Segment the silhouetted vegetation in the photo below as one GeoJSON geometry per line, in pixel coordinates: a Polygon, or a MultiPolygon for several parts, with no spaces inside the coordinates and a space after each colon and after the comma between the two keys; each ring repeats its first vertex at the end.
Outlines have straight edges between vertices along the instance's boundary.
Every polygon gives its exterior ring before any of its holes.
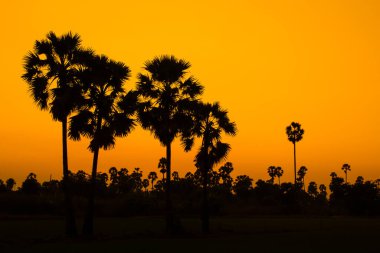
{"type": "MultiPolygon", "coordinates": [[[[230,175],[234,169],[231,163],[227,162],[216,170],[209,170],[208,175],[208,201],[209,213],[213,215],[291,215],[295,214],[306,215],[380,215],[380,190],[377,180],[371,182],[359,176],[353,184],[345,183],[344,179],[332,173],[329,188],[332,193],[328,196],[326,186],[315,182],[309,182],[306,192],[300,184],[296,188],[292,183],[284,182],[280,185],[273,183],[271,177],[268,181],[260,180],[255,181],[247,175],[240,175],[234,178],[230,175]]],[[[153,173],[143,173],[138,167],[130,171],[125,168],[118,169],[112,166],[107,173],[97,173],[95,190],[97,198],[95,200],[96,212],[97,216],[115,216],[120,217],[148,215],[160,215],[165,213],[165,186],[160,179],[149,187],[153,173]]],[[[0,203],[2,214],[39,214],[62,215],[64,203],[63,180],[51,180],[40,183],[34,173],[30,173],[18,189],[13,190],[4,186],[0,179],[0,203]]],[[[173,172],[172,191],[173,207],[178,217],[184,217],[198,215],[203,205],[204,179],[201,172],[198,168],[194,173],[188,172],[182,178],[178,172],[173,172]]],[[[69,173],[69,182],[77,212],[82,217],[86,216],[88,206],[86,200],[92,187],[92,176],[80,170],[75,173],[69,173]]]]}
{"type": "Polygon", "coordinates": [[[68,166],[67,135],[67,126],[68,118],[84,101],[82,89],[77,74],[84,62],[83,61],[91,51],[85,50],[81,47],[80,35],[68,33],[58,37],[54,32],[50,32],[44,40],[36,41],[34,46],[34,50],[28,53],[24,60],[24,65],[25,73],[21,76],[28,84],[30,92],[37,106],[42,110],[49,110],[54,120],[62,123],[63,171],[63,182],[65,195],[66,221],[66,234],[73,237],[77,234],[75,218],[70,192],[70,190],[67,185],[69,171],[68,166]]]}
{"type": "Polygon", "coordinates": [[[310,182],[306,188],[305,178],[308,169],[302,165],[297,172],[296,159],[296,143],[302,140],[304,132],[299,123],[293,122],[286,128],[286,133],[294,148],[294,183],[280,181],[284,171],[281,166],[270,166],[267,170],[270,179],[266,181],[259,179],[255,181],[247,175],[238,175],[235,179],[230,175],[234,169],[232,163],[227,162],[216,170],[215,166],[225,159],[231,148],[229,144],[221,141],[224,135],[234,136],[237,131],[236,124],[230,120],[227,110],[222,109],[218,103],[203,103],[201,98],[204,88],[188,71],[191,65],[185,60],[168,55],[156,57],[144,64],[145,73],[138,74],[136,88],[127,90],[125,84],[131,72],[126,65],[82,47],[79,35],[68,33],[58,37],[51,31],[44,40],[36,41],[34,48],[25,58],[23,79],[27,82],[32,97],[40,110],[49,110],[54,120],[62,123],[62,158],[63,180],[51,180],[40,183],[35,173],[30,173],[18,189],[14,189],[16,182],[11,178],[5,181],[0,180],[0,214],[34,214],[65,215],[66,235],[73,236],[77,235],[76,216],[83,217],[83,233],[91,236],[94,232],[94,215],[105,216],[165,215],[166,232],[177,233],[182,232],[181,217],[201,214],[202,232],[210,232],[209,215],[241,215],[281,214],[322,215],[380,215],[379,181],[366,181],[359,176],[353,185],[346,178],[351,166],[343,164],[345,180],[333,172],[329,186],[331,193],[328,198],[326,185],[310,182]],[[137,167],[132,170],[112,168],[106,173],[99,173],[98,168],[99,150],[114,148],[117,137],[125,137],[138,125],[151,132],[166,149],[166,156],[159,159],[157,170],[144,173],[137,167]],[[91,175],[80,169],[75,173],[68,169],[67,136],[78,141],[84,136],[90,140],[88,148],[93,154],[91,175]],[[176,137],[180,139],[184,151],[190,151],[196,137],[202,141],[194,161],[195,167],[193,172],[187,172],[183,177],[171,167],[172,144],[176,137]]]}
{"type": "Polygon", "coordinates": [[[296,169],[297,168],[296,163],[296,143],[302,140],[304,132],[304,130],[302,129],[300,124],[296,122],[292,122],[287,128],[286,126],[286,133],[288,137],[288,140],[293,143],[294,149],[294,182],[295,186],[297,184],[296,169]]]}
{"type": "Polygon", "coordinates": [[[172,207],[171,191],[171,145],[175,138],[180,137],[182,143],[185,151],[189,151],[192,147],[194,137],[191,130],[194,123],[194,107],[203,91],[203,86],[199,84],[193,76],[187,76],[187,70],[191,67],[190,63],[184,60],[171,56],[165,55],[146,62],[144,68],[148,74],[138,74],[137,92],[140,96],[140,103],[138,113],[138,117],[142,127],[152,132],[162,145],[166,147],[166,164],[165,168],[166,176],[165,182],[166,216],[167,231],[171,232],[176,229],[175,219],[172,207]]]}

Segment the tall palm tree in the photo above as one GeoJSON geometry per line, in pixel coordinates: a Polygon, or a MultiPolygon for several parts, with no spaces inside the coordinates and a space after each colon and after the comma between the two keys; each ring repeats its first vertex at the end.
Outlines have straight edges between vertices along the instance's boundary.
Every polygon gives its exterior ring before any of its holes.
{"type": "Polygon", "coordinates": [[[71,139],[78,140],[83,136],[90,138],[89,150],[93,153],[91,180],[91,184],[88,201],[88,207],[83,226],[83,232],[87,235],[93,235],[93,230],[94,202],[99,151],[102,147],[105,150],[112,148],[115,144],[115,137],[119,137],[126,136],[134,128],[135,124],[133,117],[136,108],[137,96],[134,92],[129,92],[125,95],[124,82],[130,77],[130,70],[124,63],[114,61],[103,55],[101,56],[95,55],[87,61],[85,69],[81,72],[80,77],[86,90],[86,103],[75,116],[71,117],[69,133],[71,139]]]}
{"type": "Polygon", "coordinates": [[[67,120],[70,114],[75,111],[82,101],[82,88],[80,83],[77,78],[78,71],[81,67],[83,59],[92,54],[91,50],[84,50],[81,46],[81,40],[79,34],[68,33],[58,37],[54,32],[49,32],[45,39],[35,42],[34,49],[28,53],[24,59],[24,73],[21,77],[28,83],[30,92],[37,106],[42,110],[48,110],[52,114],[53,120],[61,122],[62,126],[63,188],[65,197],[66,229],[66,235],[73,236],[77,234],[75,218],[71,194],[69,188],[69,177],[67,142],[67,120]]]}
{"type": "Polygon", "coordinates": [[[209,232],[209,216],[208,197],[209,175],[215,165],[223,159],[225,159],[230,149],[230,145],[221,141],[222,135],[223,133],[234,136],[236,133],[236,124],[230,121],[226,110],[223,110],[218,103],[208,104],[199,103],[196,113],[196,124],[194,129],[197,136],[202,138],[202,143],[195,159],[196,167],[201,171],[202,181],[202,213],[201,217],[202,223],[202,232],[209,232]]]}
{"type": "Polygon", "coordinates": [[[203,87],[191,76],[187,76],[187,71],[190,67],[190,63],[172,56],[165,55],[146,62],[144,68],[148,73],[138,75],[137,89],[139,93],[141,102],[141,106],[139,110],[139,119],[143,128],[152,132],[155,138],[159,140],[162,145],[166,147],[166,185],[165,189],[166,207],[166,228],[169,233],[173,232],[173,213],[171,199],[171,146],[173,141],[176,137],[180,137],[185,151],[189,151],[193,143],[189,127],[194,123],[189,113],[190,105],[196,101],[203,91],[203,87]]]}
{"type": "Polygon", "coordinates": [[[347,175],[348,171],[351,171],[350,166],[349,164],[343,164],[342,169],[344,171],[345,175],[345,181],[347,185],[347,175]]]}
{"type": "Polygon", "coordinates": [[[292,122],[286,129],[286,133],[288,137],[288,140],[293,143],[294,147],[294,184],[295,186],[297,182],[296,173],[296,142],[298,142],[303,139],[304,130],[302,129],[300,124],[296,122],[292,122]]]}

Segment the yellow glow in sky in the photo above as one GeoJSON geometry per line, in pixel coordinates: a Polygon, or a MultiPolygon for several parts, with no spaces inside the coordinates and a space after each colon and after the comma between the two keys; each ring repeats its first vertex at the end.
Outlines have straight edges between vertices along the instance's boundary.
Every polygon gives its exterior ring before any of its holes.
{"type": "MultiPolygon", "coordinates": [[[[285,172],[282,181],[292,181],[292,145],[287,139],[284,128],[293,121],[300,122],[305,130],[304,138],[297,146],[298,165],[307,166],[306,184],[312,180],[322,183],[328,183],[330,172],[335,171],[342,176],[341,164],[350,163],[352,171],[347,178],[352,182],[360,174],[366,179],[379,179],[380,157],[380,0],[355,0],[286,1],[282,0],[190,1],[107,1],[43,1],[10,1],[2,5],[0,20],[2,36],[0,43],[0,116],[0,179],[14,177],[20,184],[31,170],[38,175],[38,179],[60,178],[62,174],[60,124],[53,121],[48,113],[39,111],[27,91],[27,84],[21,79],[23,58],[32,47],[35,40],[43,39],[50,30],[60,35],[69,31],[81,34],[83,45],[93,48],[96,52],[125,63],[132,69],[132,77],[126,87],[135,87],[135,78],[145,61],[162,54],[173,54],[192,63],[191,72],[205,87],[204,101],[218,101],[229,110],[230,118],[237,123],[238,135],[224,139],[233,146],[228,159],[235,165],[234,176],[247,173],[255,180],[260,178],[269,179],[266,170],[271,165],[282,166],[285,172]]],[[[139,128],[126,138],[119,139],[114,150],[100,152],[99,171],[107,171],[111,166],[132,168],[140,167],[145,174],[157,169],[158,160],[166,151],[149,133],[139,128]]],[[[69,168],[74,171],[82,169],[90,173],[91,153],[87,150],[88,140],[69,142],[69,168]]],[[[177,141],[173,148],[173,168],[183,176],[186,171],[194,171],[193,160],[197,145],[191,153],[184,154],[177,141]]]]}

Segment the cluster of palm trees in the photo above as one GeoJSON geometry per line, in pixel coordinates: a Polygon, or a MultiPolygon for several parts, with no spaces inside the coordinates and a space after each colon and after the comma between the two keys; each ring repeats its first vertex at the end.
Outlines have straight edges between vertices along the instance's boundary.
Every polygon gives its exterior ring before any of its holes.
{"type": "MultiPolygon", "coordinates": [[[[129,78],[131,71],[124,63],[115,61],[104,55],[98,55],[92,50],[82,47],[80,35],[69,33],[59,36],[50,31],[45,39],[35,42],[34,49],[27,54],[24,61],[24,73],[21,77],[28,83],[31,96],[39,108],[50,112],[54,120],[62,123],[63,188],[65,196],[66,216],[66,234],[74,237],[77,233],[75,215],[70,191],[67,138],[79,141],[83,136],[90,140],[89,149],[93,154],[91,177],[91,188],[82,232],[86,235],[93,235],[94,201],[98,159],[100,149],[106,150],[115,146],[115,137],[125,137],[139,124],[142,128],[150,131],[166,149],[166,158],[160,162],[161,173],[165,174],[166,210],[166,223],[168,232],[172,232],[174,215],[171,200],[171,146],[175,138],[180,139],[185,151],[192,149],[195,137],[201,138],[202,143],[195,158],[196,167],[202,171],[203,178],[204,204],[202,210],[203,231],[208,232],[208,180],[207,175],[214,165],[227,156],[230,146],[221,141],[222,134],[236,135],[236,124],[229,119],[227,111],[221,108],[218,103],[203,103],[200,98],[205,88],[194,77],[188,74],[190,63],[172,56],[163,55],[146,62],[144,67],[145,73],[139,73],[136,89],[126,90],[125,83],[129,78]]],[[[153,183],[157,176],[152,174],[149,178],[153,183]]]]}
{"type": "Polygon", "coordinates": [[[269,175],[271,179],[269,180],[273,183],[274,182],[274,178],[277,177],[278,179],[278,184],[281,185],[281,183],[280,179],[282,176],[284,172],[282,168],[279,166],[275,167],[277,166],[270,166],[267,171],[268,171],[268,175],[269,175]]]}

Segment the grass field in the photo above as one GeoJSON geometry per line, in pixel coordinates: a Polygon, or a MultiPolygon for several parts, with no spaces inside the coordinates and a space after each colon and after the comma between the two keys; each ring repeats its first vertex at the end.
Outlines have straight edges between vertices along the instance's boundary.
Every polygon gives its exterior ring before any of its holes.
{"type": "Polygon", "coordinates": [[[211,220],[212,233],[205,235],[200,234],[200,221],[195,218],[187,218],[181,220],[184,232],[175,236],[168,236],[164,234],[164,223],[161,217],[105,218],[96,219],[96,235],[94,239],[65,239],[62,233],[63,229],[63,220],[57,218],[41,217],[9,217],[0,219],[0,252],[4,253],[33,252],[94,252],[182,252],[275,252],[345,252],[380,252],[380,218],[330,217],[219,217],[211,220]]]}

